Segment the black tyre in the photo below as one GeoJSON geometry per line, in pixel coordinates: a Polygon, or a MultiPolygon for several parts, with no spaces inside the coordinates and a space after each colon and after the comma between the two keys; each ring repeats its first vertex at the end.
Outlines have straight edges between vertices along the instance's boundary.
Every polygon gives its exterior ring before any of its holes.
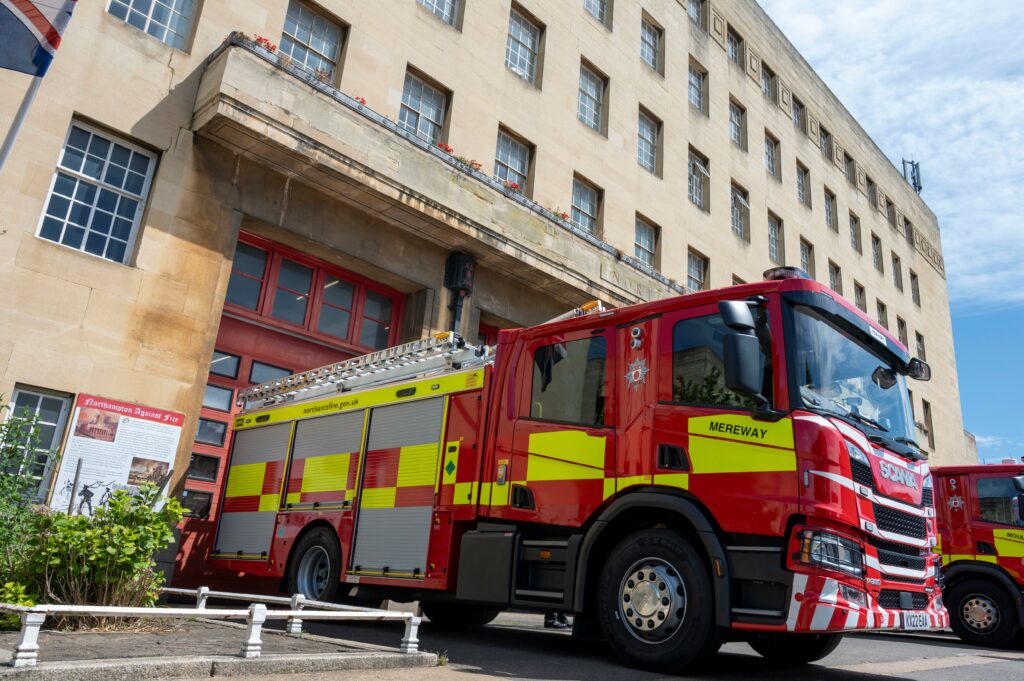
{"type": "Polygon", "coordinates": [[[330,602],[336,599],[340,584],[341,554],[336,532],[325,527],[317,527],[303,536],[294,548],[289,564],[287,583],[289,593],[293,594],[300,593],[308,599],[330,602]]]}
{"type": "Polygon", "coordinates": [[[421,606],[427,618],[435,625],[446,628],[482,626],[492,622],[502,610],[460,603],[444,602],[437,602],[433,603],[423,602],[421,606]]]}
{"type": "Polygon", "coordinates": [[[957,583],[944,593],[945,603],[950,614],[951,626],[954,632],[964,641],[976,645],[1001,648],[1011,646],[1018,635],[1017,611],[1011,596],[1001,586],[986,580],[968,580],[957,583]]]}
{"type": "Polygon", "coordinates": [[[776,664],[785,665],[802,665],[822,659],[833,652],[842,640],[842,634],[773,634],[755,635],[748,639],[749,645],[759,654],[766,659],[776,664]]]}
{"type": "Polygon", "coordinates": [[[712,583],[701,557],[689,542],[677,532],[665,529],[640,531],[624,539],[612,552],[601,574],[597,588],[598,618],[606,638],[618,656],[632,666],[656,672],[675,672],[698,665],[714,654],[722,644],[722,635],[715,623],[712,583]]]}

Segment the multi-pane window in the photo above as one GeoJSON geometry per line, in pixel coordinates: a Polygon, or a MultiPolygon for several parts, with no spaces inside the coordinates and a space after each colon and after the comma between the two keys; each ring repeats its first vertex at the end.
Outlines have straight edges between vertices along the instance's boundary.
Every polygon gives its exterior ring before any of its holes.
{"type": "Polygon", "coordinates": [[[641,166],[653,173],[658,174],[658,158],[659,136],[661,123],[641,109],[638,116],[638,129],[637,160],[641,166]]]}
{"type": "Polygon", "coordinates": [[[593,129],[600,132],[603,128],[603,105],[606,80],[595,72],[585,64],[581,64],[580,68],[577,115],[578,119],[593,129]]]}
{"type": "Polygon", "coordinates": [[[801,267],[811,278],[815,277],[814,264],[814,249],[812,244],[801,237],[800,244],[800,255],[801,267]]]}
{"type": "Polygon", "coordinates": [[[648,266],[654,268],[655,266],[655,256],[657,251],[658,233],[658,228],[642,219],[638,216],[635,221],[635,257],[648,266]]]}
{"type": "Polygon", "coordinates": [[[922,361],[926,361],[926,355],[925,340],[923,335],[919,332],[915,332],[917,355],[922,361]]]}
{"type": "Polygon", "coordinates": [[[826,226],[831,230],[835,232],[839,230],[836,198],[835,194],[826,187],[824,190],[824,209],[826,226]]]}
{"type": "Polygon", "coordinates": [[[901,258],[894,252],[891,253],[892,275],[893,273],[894,284],[899,291],[903,291],[904,287],[903,280],[901,258]]]}
{"type": "Polygon", "coordinates": [[[641,32],[640,53],[641,57],[646,64],[659,73],[662,71],[661,56],[662,29],[652,22],[645,18],[641,19],[641,32]]]}
{"type": "Polygon", "coordinates": [[[778,179],[780,178],[780,164],[779,166],[780,146],[779,141],[766,132],[765,137],[765,167],[768,174],[778,179]]]}
{"type": "Polygon", "coordinates": [[[32,388],[16,386],[13,394],[11,415],[19,418],[36,419],[37,433],[36,446],[29,452],[23,444],[16,445],[19,456],[18,472],[30,474],[37,483],[37,499],[41,500],[47,494],[51,474],[63,436],[71,401],[70,396],[32,388]]]}
{"type": "Polygon", "coordinates": [[[811,205],[809,170],[798,162],[796,168],[796,175],[797,197],[799,202],[804,205],[810,207],[811,205]]]}
{"type": "Polygon", "coordinates": [[[910,278],[912,299],[916,306],[921,306],[921,300],[918,275],[912,270],[910,270],[910,278]]]}
{"type": "Polygon", "coordinates": [[[859,253],[862,253],[862,248],[861,227],[859,217],[851,212],[849,216],[850,236],[851,247],[859,253]]]}
{"type": "Polygon", "coordinates": [[[425,7],[435,15],[449,25],[455,26],[458,18],[459,0],[418,0],[419,4],[425,7]]]}
{"type": "Polygon", "coordinates": [[[768,227],[768,248],[770,261],[774,264],[779,265],[784,265],[783,230],[781,219],[770,213],[769,212],[767,221],[768,227]]]}
{"type": "Polygon", "coordinates": [[[802,102],[795,96],[792,96],[791,111],[792,118],[794,125],[798,130],[802,131],[806,130],[806,109],[802,102]]]}
{"type": "Polygon", "coordinates": [[[854,281],[855,304],[861,311],[865,312],[867,311],[866,302],[866,292],[864,287],[858,283],[854,281]]]}
{"type": "Polygon", "coordinates": [[[879,300],[876,300],[877,321],[884,327],[888,328],[887,306],[879,300]]]}
{"type": "Polygon", "coordinates": [[[876,183],[870,175],[865,175],[865,182],[868,200],[871,206],[877,208],[878,204],[878,195],[876,183]]]}
{"type": "Polygon", "coordinates": [[[701,209],[707,209],[707,203],[706,199],[708,182],[710,178],[708,161],[691,149],[689,156],[688,167],[688,194],[689,200],[701,209]]]}
{"type": "Polygon", "coordinates": [[[873,264],[877,271],[884,273],[884,265],[881,240],[878,236],[873,233],[872,232],[871,239],[873,264]]]}
{"type": "Polygon", "coordinates": [[[850,185],[857,187],[856,170],[856,163],[852,157],[847,153],[844,152],[844,173],[850,185]]]}
{"type": "Polygon", "coordinates": [[[908,346],[908,333],[906,321],[901,318],[897,316],[897,327],[898,339],[904,346],[908,346]]]}
{"type": "Polygon", "coordinates": [[[819,125],[819,144],[822,155],[827,159],[832,160],[832,134],[823,126],[819,125]]]}
{"type": "Polygon", "coordinates": [[[922,400],[923,416],[928,443],[930,449],[934,450],[935,446],[935,440],[932,419],[932,412],[930,403],[926,400],[922,400]]]}
{"type": "Polygon", "coordinates": [[[702,112],[705,112],[705,99],[704,95],[706,82],[706,73],[700,66],[692,62],[689,64],[688,77],[688,100],[693,107],[702,112]]]}
{"type": "Polygon", "coordinates": [[[152,154],[115,137],[79,123],[72,123],[54,177],[38,233],[42,238],[119,263],[125,262],[130,256],[154,170],[155,158],[152,154]]]}
{"type": "Polygon", "coordinates": [[[706,0],[687,0],[687,12],[690,20],[699,27],[705,28],[706,24],[705,17],[706,0]]]}
{"type": "Polygon", "coordinates": [[[841,268],[830,260],[828,264],[829,276],[829,285],[832,290],[842,295],[842,281],[841,268]]]}
{"type": "Polygon", "coordinates": [[[525,80],[531,83],[537,83],[537,75],[538,55],[540,47],[541,28],[518,11],[514,7],[510,13],[505,62],[510,69],[525,80]]]}
{"type": "Polygon", "coordinates": [[[687,283],[689,291],[693,292],[705,289],[707,276],[708,262],[706,258],[692,251],[688,251],[687,283]]]}
{"type": "Polygon", "coordinates": [[[729,135],[733,143],[742,148],[746,148],[746,136],[745,132],[746,122],[746,113],[744,108],[735,101],[730,101],[729,106],[729,135]]]}
{"type": "Polygon", "coordinates": [[[330,81],[336,80],[336,74],[343,38],[342,28],[336,23],[297,0],[292,0],[289,4],[279,48],[281,54],[289,55],[298,65],[318,74],[330,81]]]}
{"type": "Polygon", "coordinates": [[[732,230],[736,236],[746,239],[749,234],[749,215],[750,207],[748,197],[748,192],[737,185],[733,184],[731,188],[731,222],[732,230]]]}
{"type": "MultiPolygon", "coordinates": [[[[258,317],[271,325],[300,330],[323,341],[346,344],[362,349],[379,349],[388,346],[397,327],[398,293],[371,288],[349,273],[300,253],[294,253],[268,241],[247,236],[238,243],[227,290],[226,307],[241,316],[258,317]]],[[[216,352],[210,372],[219,374],[218,359],[226,362],[225,366],[237,373],[238,359],[230,355],[218,357],[216,352]]],[[[216,401],[223,396],[211,394],[210,399],[216,401]]]]}
{"type": "Polygon", "coordinates": [[[777,78],[775,73],[767,65],[762,62],[761,67],[761,88],[764,96],[773,102],[777,101],[777,78]]]}
{"type": "Polygon", "coordinates": [[[601,193],[599,189],[578,177],[573,178],[571,217],[572,222],[582,229],[592,233],[597,233],[597,227],[601,193]]]}
{"type": "Polygon", "coordinates": [[[110,0],[107,11],[112,15],[141,30],[175,48],[184,49],[189,36],[195,7],[194,0],[110,0]]]}
{"type": "Polygon", "coordinates": [[[447,94],[412,73],[408,72],[405,78],[404,88],[398,123],[401,127],[433,144],[441,140],[443,131],[447,100],[447,94]]]}
{"type": "Polygon", "coordinates": [[[743,68],[743,40],[741,36],[730,27],[727,31],[726,42],[727,55],[730,61],[743,68]]]}
{"type": "Polygon", "coordinates": [[[584,8],[594,17],[603,24],[608,25],[608,0],[583,0],[584,8]]]}
{"type": "Polygon", "coordinates": [[[511,188],[518,187],[517,191],[526,192],[531,156],[531,147],[502,130],[499,130],[497,141],[494,171],[494,176],[511,188]]]}

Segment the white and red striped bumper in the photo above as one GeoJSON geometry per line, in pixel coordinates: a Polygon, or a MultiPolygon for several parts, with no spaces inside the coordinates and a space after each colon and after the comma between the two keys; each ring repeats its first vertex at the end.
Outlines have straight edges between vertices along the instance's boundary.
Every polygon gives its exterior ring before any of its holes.
{"type": "Polygon", "coordinates": [[[936,606],[934,594],[926,594],[928,606],[920,610],[906,611],[881,607],[871,593],[867,593],[867,606],[851,602],[842,596],[838,581],[830,578],[799,573],[794,575],[793,591],[789,605],[786,624],[787,631],[802,633],[823,632],[887,630],[905,630],[903,612],[923,613],[927,618],[928,626],[926,630],[940,630],[949,626],[949,614],[943,606],[936,606]]]}

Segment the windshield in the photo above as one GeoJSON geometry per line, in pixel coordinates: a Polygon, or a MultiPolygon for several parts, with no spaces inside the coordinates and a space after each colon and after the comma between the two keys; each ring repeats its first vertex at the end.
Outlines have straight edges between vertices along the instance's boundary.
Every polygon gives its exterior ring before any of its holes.
{"type": "Polygon", "coordinates": [[[914,432],[905,379],[888,362],[845,331],[826,320],[807,306],[794,307],[796,358],[794,375],[803,403],[807,407],[856,420],[889,439],[905,442],[913,439],[914,432]]]}

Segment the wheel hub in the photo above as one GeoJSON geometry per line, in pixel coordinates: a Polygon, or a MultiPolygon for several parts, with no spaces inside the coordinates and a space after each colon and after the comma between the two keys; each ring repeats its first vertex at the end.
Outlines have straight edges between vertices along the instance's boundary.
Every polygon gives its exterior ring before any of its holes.
{"type": "Polygon", "coordinates": [[[678,571],[669,563],[659,558],[645,558],[633,564],[622,579],[620,591],[620,616],[627,625],[628,630],[640,640],[649,643],[661,643],[676,633],[685,613],[686,601],[686,590],[678,571]]]}
{"type": "Polygon", "coordinates": [[[963,603],[962,610],[964,622],[974,630],[986,634],[996,627],[999,621],[999,611],[993,601],[980,594],[971,594],[963,603]]]}
{"type": "Polygon", "coordinates": [[[327,588],[330,571],[330,557],[322,546],[313,546],[302,556],[298,569],[298,587],[300,592],[309,599],[316,600],[321,597],[327,588]]]}

